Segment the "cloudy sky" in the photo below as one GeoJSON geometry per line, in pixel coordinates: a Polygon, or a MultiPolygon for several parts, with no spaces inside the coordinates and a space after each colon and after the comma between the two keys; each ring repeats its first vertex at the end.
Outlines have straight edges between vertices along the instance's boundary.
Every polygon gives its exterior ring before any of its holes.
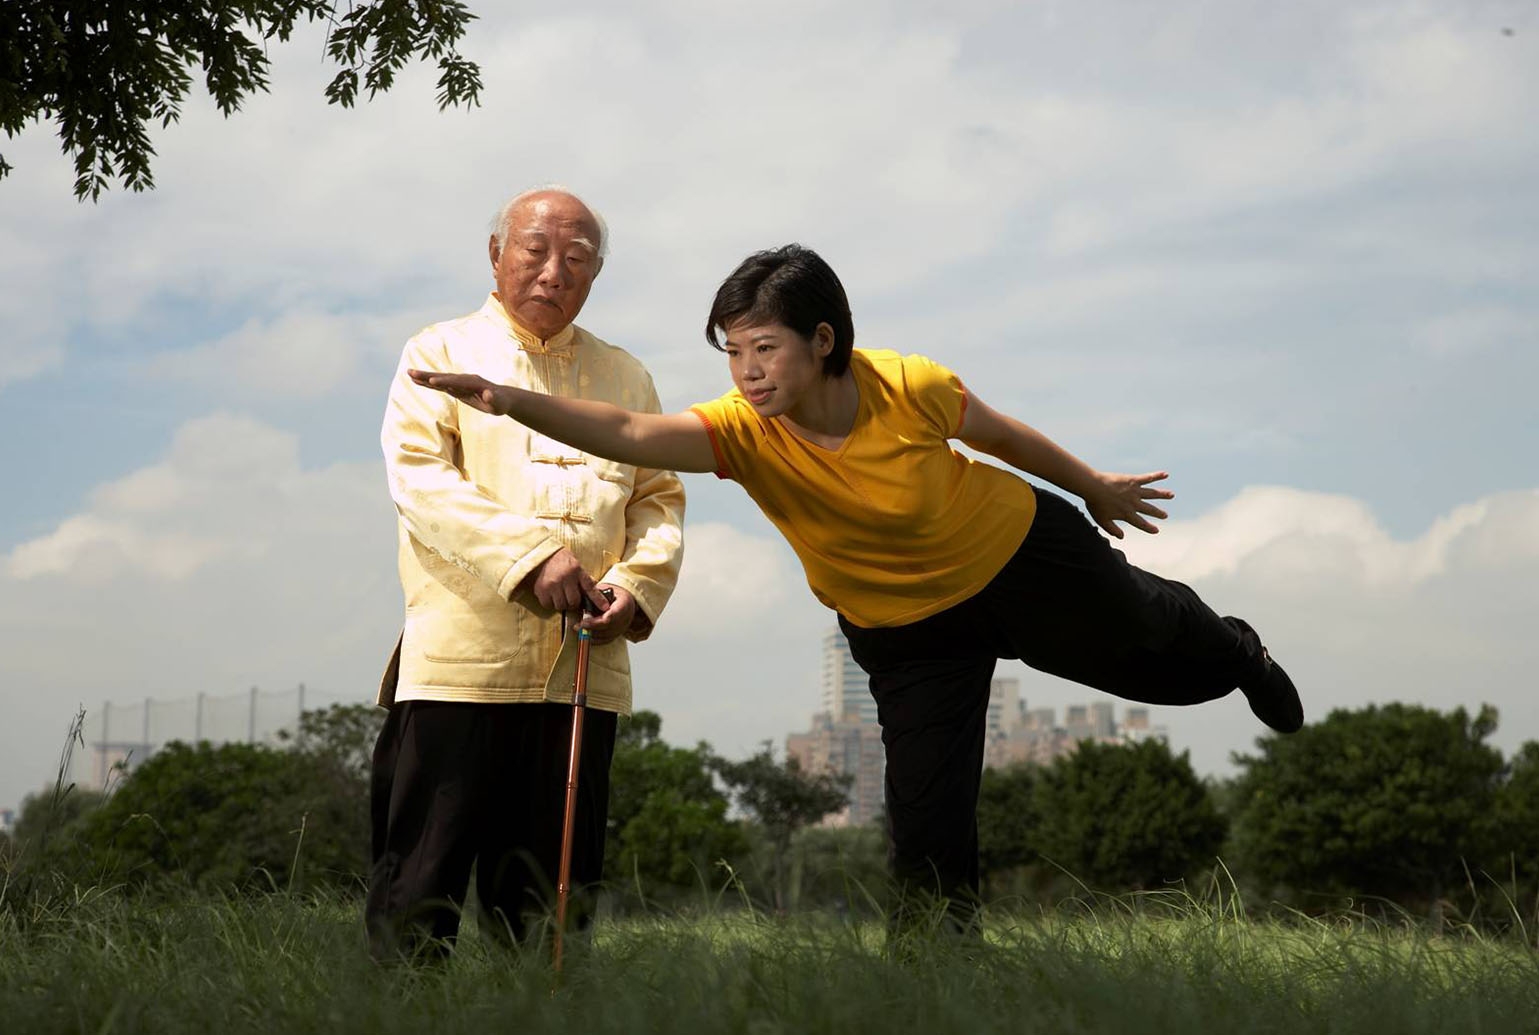
{"type": "MultiPolygon", "coordinates": [[[[488,289],[486,219],[502,198],[536,181],[570,182],[609,217],[613,251],[580,322],[648,363],[670,408],[721,393],[729,378],[700,331],[713,287],[746,252],[796,239],[821,250],[846,280],[862,345],[927,353],[957,370],[977,393],[1108,470],[1170,469],[1177,500],[1165,531],[1127,546],[1135,561],[1194,583],[1219,610],[1249,617],[1300,684],[1309,713],[1391,699],[1500,708],[1502,747],[1539,737],[1539,405],[1539,7],[1530,0],[1485,3],[995,2],[726,5],[679,0],[510,17],[486,2],[462,49],[481,64],[487,90],[479,110],[437,112],[430,68],[404,75],[393,92],[351,112],[327,107],[318,34],[272,47],[274,89],[228,120],[192,99],[180,124],[155,133],[157,191],[78,205],[50,126],[0,144],[16,172],[0,185],[0,437],[11,445],[0,500],[0,808],[45,782],[75,706],[309,685],[318,694],[365,700],[397,632],[401,604],[377,436],[385,389],[404,340],[423,324],[474,310],[488,289]]],[[[639,703],[663,714],[665,738],[740,754],[804,725],[817,703],[819,640],[832,619],[807,592],[792,555],[732,484],[691,478],[686,573],[655,639],[634,653],[639,703]]],[[[1238,696],[1193,710],[1155,710],[1201,770],[1218,773],[1261,732],[1238,696]]],[[[1009,663],[1032,706],[1060,706],[1094,696],[1009,663]]]]}

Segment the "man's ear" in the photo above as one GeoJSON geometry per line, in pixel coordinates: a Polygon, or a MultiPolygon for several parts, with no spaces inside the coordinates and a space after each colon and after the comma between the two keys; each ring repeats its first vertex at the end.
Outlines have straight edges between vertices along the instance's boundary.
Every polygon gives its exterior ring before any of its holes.
{"type": "Polygon", "coordinates": [[[489,236],[488,245],[488,252],[491,265],[494,271],[497,267],[500,255],[500,250],[496,235],[493,234],[489,236]]]}

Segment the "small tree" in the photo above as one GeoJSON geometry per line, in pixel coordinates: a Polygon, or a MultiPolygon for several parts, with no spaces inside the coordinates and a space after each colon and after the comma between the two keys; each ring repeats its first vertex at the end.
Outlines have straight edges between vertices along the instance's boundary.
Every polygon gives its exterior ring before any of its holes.
{"type": "Polygon", "coordinates": [[[366,786],[370,776],[373,750],[386,716],[385,711],[374,704],[334,704],[324,709],[308,710],[301,714],[296,731],[282,730],[278,733],[279,741],[290,745],[296,751],[327,760],[335,765],[339,771],[359,781],[360,787],[366,786]]]}
{"type": "Polygon", "coordinates": [[[196,885],[256,890],[354,882],[365,871],[368,830],[364,791],[331,761],[315,755],[239,743],[192,746],[173,741],[139,766],[112,796],[86,819],[84,834],[96,866],[106,874],[142,885],[170,875],[196,885]]]}
{"type": "MultiPolygon", "coordinates": [[[[89,813],[103,800],[100,792],[79,790],[69,780],[75,749],[84,746],[85,709],[79,707],[70,721],[52,787],[24,799],[15,829],[2,859],[4,873],[0,873],[0,912],[14,904],[38,905],[55,897],[73,895],[72,878],[88,867],[88,853],[80,846],[77,834],[89,813]]],[[[42,915],[36,910],[22,909],[17,915],[42,915]]]]}
{"type": "Polygon", "coordinates": [[[887,868],[886,834],[878,824],[871,823],[859,826],[833,827],[810,826],[798,831],[792,842],[787,895],[787,909],[832,909],[841,916],[885,914],[889,897],[890,879],[887,868]]]}
{"type": "Polygon", "coordinates": [[[849,775],[839,774],[812,774],[802,770],[799,760],[792,756],[783,763],[775,762],[771,743],[766,741],[759,752],[742,761],[733,762],[718,758],[713,763],[715,770],[731,789],[738,805],[760,824],[765,834],[770,852],[773,908],[782,912],[787,908],[787,868],[793,836],[800,830],[848,804],[849,775]]]}
{"type": "MultiPolygon", "coordinates": [[[[327,0],[9,0],[0,4],[0,128],[13,137],[34,121],[55,118],[64,151],[74,157],[76,197],[96,200],[114,176],[133,191],[154,187],[148,124],[177,122],[196,67],[218,109],[228,117],[252,93],[268,90],[268,43],[288,40],[299,21],[328,23],[326,56],[340,68],[325,91],[328,102],[351,107],[361,85],[370,98],[390,88],[397,73],[413,58],[433,59],[439,67],[438,106],[479,103],[480,69],[454,49],[473,16],[459,0],[367,0],[344,4],[327,0]]],[[[0,179],[11,170],[0,156],[0,179]]]]}
{"type": "Polygon", "coordinates": [[[660,739],[661,720],[654,712],[642,711],[620,719],[610,779],[610,803],[605,868],[610,884],[623,891],[638,881],[646,894],[669,893],[698,886],[720,860],[739,854],[746,847],[742,831],[727,818],[728,799],[714,785],[710,768],[711,751],[705,743],[688,750],[669,746],[660,739]]]}
{"type": "Polygon", "coordinates": [[[77,787],[56,787],[32,794],[23,799],[13,832],[15,841],[20,848],[45,851],[47,840],[56,837],[67,838],[80,822],[101,804],[103,799],[101,792],[77,787]]]}
{"type": "Polygon", "coordinates": [[[1351,711],[1340,710],[1288,737],[1261,737],[1258,754],[1235,756],[1243,771],[1236,783],[1236,845],[1247,872],[1276,888],[1340,895],[1383,897],[1404,905],[1437,908],[1446,894],[1466,883],[1466,866],[1475,867],[1488,856],[1496,794],[1504,770],[1501,755],[1485,741],[1496,730],[1497,712],[1485,705],[1473,719],[1462,707],[1446,714],[1424,707],[1396,703],[1351,711]]]}
{"type": "Polygon", "coordinates": [[[980,872],[986,894],[997,893],[998,886],[1009,874],[1018,873],[1036,861],[1038,828],[1041,822],[1036,799],[1037,767],[1029,764],[1021,764],[1002,769],[987,768],[983,771],[977,810],[980,872]]]}
{"type": "Polygon", "coordinates": [[[1153,739],[1126,745],[1083,741],[1072,754],[1057,759],[1037,774],[1034,798],[1038,819],[1036,847],[1040,854],[1094,888],[1114,890],[1148,889],[1181,879],[1215,858],[1226,834],[1226,823],[1193,770],[1186,752],[1174,756],[1165,742],[1153,739]]]}
{"type": "Polygon", "coordinates": [[[13,831],[7,868],[13,870],[15,879],[7,893],[23,898],[34,893],[51,894],[65,892],[90,874],[92,867],[90,849],[82,842],[82,833],[89,818],[104,800],[101,792],[68,785],[57,784],[23,799],[13,831]]]}
{"type": "Polygon", "coordinates": [[[1509,762],[1507,774],[1496,795],[1490,847],[1484,869],[1486,876],[1501,893],[1485,896],[1497,906],[1496,916],[1502,919],[1521,918],[1525,925],[1539,925],[1539,742],[1527,741],[1509,762]]]}

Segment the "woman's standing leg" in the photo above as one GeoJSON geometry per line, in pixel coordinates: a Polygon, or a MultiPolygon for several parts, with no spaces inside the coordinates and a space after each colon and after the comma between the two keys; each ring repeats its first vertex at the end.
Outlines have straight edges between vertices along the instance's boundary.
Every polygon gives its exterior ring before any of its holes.
{"type": "Polygon", "coordinates": [[[885,787],[890,868],[899,898],[893,917],[894,929],[901,932],[923,924],[936,908],[943,908],[946,925],[960,931],[976,929],[979,898],[978,839],[976,811],[983,761],[988,702],[995,659],[969,623],[958,621],[954,610],[924,621],[893,629],[861,629],[840,618],[854,658],[869,675],[871,691],[877,703],[886,757],[885,787]]]}

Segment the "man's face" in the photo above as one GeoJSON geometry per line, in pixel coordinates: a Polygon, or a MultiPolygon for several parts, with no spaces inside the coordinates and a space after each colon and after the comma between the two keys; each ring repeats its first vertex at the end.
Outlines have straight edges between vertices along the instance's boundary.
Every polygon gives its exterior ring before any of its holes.
{"type": "Polygon", "coordinates": [[[575,320],[584,303],[601,264],[598,254],[599,227],[589,210],[575,198],[561,193],[540,193],[525,199],[512,211],[505,243],[500,250],[494,234],[488,246],[498,295],[508,314],[542,339],[550,339],[575,320]]]}

